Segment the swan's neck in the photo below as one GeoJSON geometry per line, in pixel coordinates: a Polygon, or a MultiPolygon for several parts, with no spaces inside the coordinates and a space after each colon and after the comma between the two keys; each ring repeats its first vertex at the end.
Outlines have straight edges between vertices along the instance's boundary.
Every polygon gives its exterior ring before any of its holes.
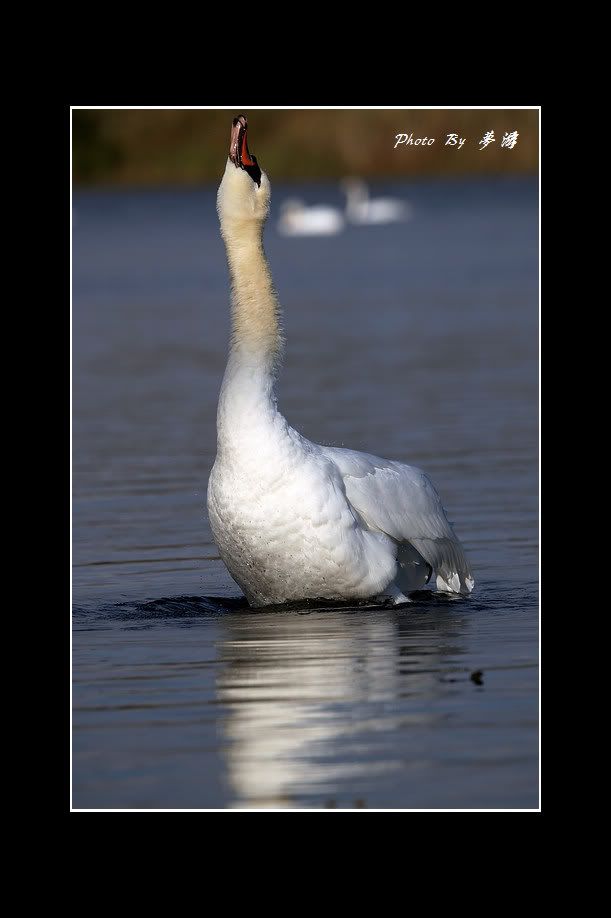
{"type": "Polygon", "coordinates": [[[223,235],[226,247],[232,288],[232,334],[230,356],[237,362],[259,367],[273,374],[281,354],[282,342],[280,323],[280,310],[273,287],[271,272],[263,249],[262,224],[245,221],[231,225],[229,230],[224,228],[223,235]]]}
{"type": "Polygon", "coordinates": [[[360,216],[363,210],[367,206],[369,199],[369,194],[366,186],[359,184],[349,185],[347,191],[347,203],[346,210],[349,217],[356,217],[360,216]]]}
{"type": "Polygon", "coordinates": [[[348,187],[348,197],[351,202],[356,203],[364,202],[368,200],[369,196],[368,190],[366,186],[359,184],[348,187]]]}
{"type": "Polygon", "coordinates": [[[275,381],[280,360],[283,342],[280,323],[280,308],[274,291],[270,269],[264,252],[262,238],[262,224],[252,221],[237,221],[221,227],[226,248],[232,287],[231,308],[232,334],[228,361],[220,397],[218,421],[219,440],[231,430],[248,428],[276,412],[275,381]]]}

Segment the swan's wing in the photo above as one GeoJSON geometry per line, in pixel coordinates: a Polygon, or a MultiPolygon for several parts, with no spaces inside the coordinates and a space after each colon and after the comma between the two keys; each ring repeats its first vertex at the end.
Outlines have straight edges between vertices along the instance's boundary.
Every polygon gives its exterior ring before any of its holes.
{"type": "Polygon", "coordinates": [[[474,581],[462,548],[447,518],[438,493],[427,475],[420,469],[360,452],[338,448],[323,447],[326,456],[337,466],[343,479],[348,500],[369,528],[383,532],[398,542],[409,542],[431,566],[437,575],[437,584],[440,589],[452,592],[467,594],[473,589],[474,581]]]}

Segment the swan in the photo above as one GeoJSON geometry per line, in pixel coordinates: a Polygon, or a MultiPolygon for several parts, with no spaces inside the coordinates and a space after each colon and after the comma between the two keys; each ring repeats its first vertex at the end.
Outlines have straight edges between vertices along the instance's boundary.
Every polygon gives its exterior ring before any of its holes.
{"type": "Polygon", "coordinates": [[[404,221],[410,218],[412,214],[412,208],[407,202],[392,198],[382,198],[370,199],[368,187],[364,181],[354,178],[346,178],[340,184],[347,197],[346,216],[350,222],[358,224],[382,224],[392,222],[404,221]]]}
{"type": "Polygon", "coordinates": [[[419,468],[357,451],[314,444],[289,425],[277,407],[275,386],[282,348],[280,309],[263,246],[263,229],[270,203],[270,181],[248,149],[246,117],[242,115],[232,121],[229,155],[217,197],[217,209],[230,273],[232,337],[217,410],[217,455],[208,482],[207,501],[209,521],[222,560],[251,605],[257,607],[315,598],[348,601],[366,599],[403,603],[409,601],[409,593],[422,588],[435,572],[438,591],[468,595],[475,584],[467,561],[430,478],[419,468]]]}
{"type": "Polygon", "coordinates": [[[277,224],[277,229],[280,234],[286,236],[325,235],[334,235],[342,231],[345,225],[344,217],[340,211],[329,206],[321,205],[306,207],[299,199],[289,199],[282,203],[281,214],[277,224]]]}

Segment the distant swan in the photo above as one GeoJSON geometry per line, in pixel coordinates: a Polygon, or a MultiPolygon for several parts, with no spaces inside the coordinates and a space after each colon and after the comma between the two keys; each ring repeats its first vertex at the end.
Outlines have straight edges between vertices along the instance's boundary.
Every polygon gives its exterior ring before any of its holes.
{"type": "Polygon", "coordinates": [[[430,478],[418,468],[364,453],[314,444],[295,431],[278,410],[274,388],[282,345],[278,304],[262,243],[263,226],[269,210],[270,182],[248,150],[246,117],[233,119],[229,156],[216,201],[232,286],[232,341],[219,399],[217,419],[217,454],[208,484],[208,511],[212,531],[223,561],[251,604],[258,606],[315,598],[343,600],[373,599],[409,602],[409,593],[425,586],[434,571],[438,590],[467,595],[475,584],[468,563],[430,478]]]}
{"type": "Polygon", "coordinates": [[[277,229],[280,234],[286,236],[325,235],[335,235],[343,230],[345,223],[344,217],[340,211],[329,206],[321,205],[306,207],[301,200],[294,199],[287,199],[281,207],[281,215],[277,224],[277,229]]]}
{"type": "Polygon", "coordinates": [[[412,207],[405,201],[393,198],[380,198],[370,199],[367,185],[364,181],[354,178],[347,178],[340,183],[347,197],[346,216],[349,222],[360,224],[382,224],[392,222],[404,221],[410,218],[412,214],[412,207]]]}

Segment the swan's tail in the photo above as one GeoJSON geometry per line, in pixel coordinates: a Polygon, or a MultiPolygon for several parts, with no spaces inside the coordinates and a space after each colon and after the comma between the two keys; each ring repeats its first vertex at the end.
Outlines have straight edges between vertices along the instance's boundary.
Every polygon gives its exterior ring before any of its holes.
{"type": "Polygon", "coordinates": [[[416,539],[410,540],[415,549],[427,560],[435,572],[437,589],[441,591],[466,595],[470,594],[474,586],[474,579],[460,542],[447,538],[441,539],[416,539]]]}

